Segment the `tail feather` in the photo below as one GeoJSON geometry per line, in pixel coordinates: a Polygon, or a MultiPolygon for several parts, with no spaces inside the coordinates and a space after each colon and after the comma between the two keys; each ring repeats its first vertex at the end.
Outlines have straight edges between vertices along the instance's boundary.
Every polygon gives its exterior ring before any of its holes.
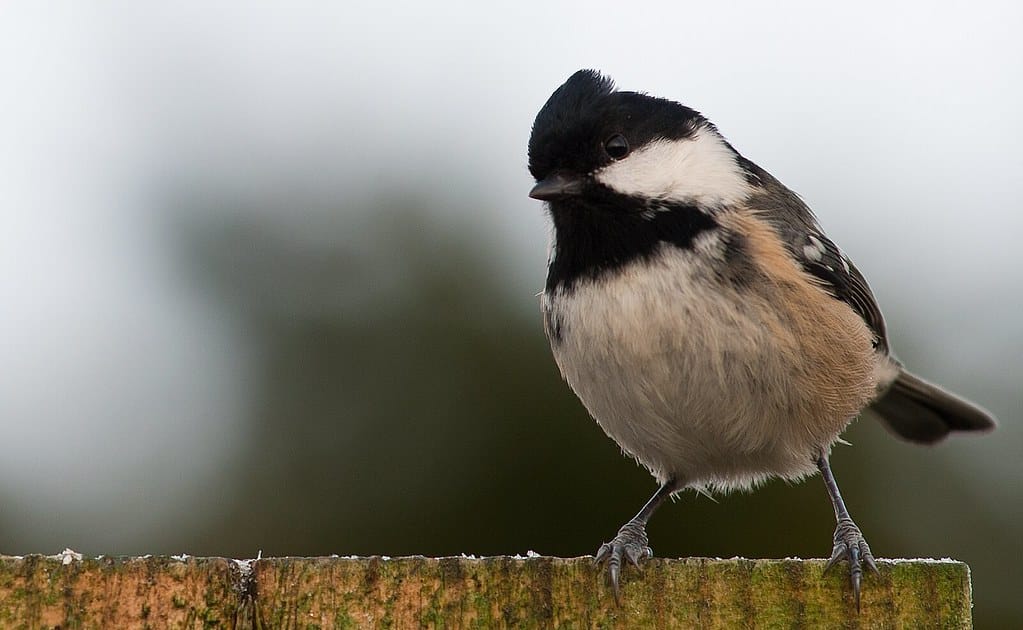
{"type": "Polygon", "coordinates": [[[951,431],[990,431],[997,423],[993,415],[982,408],[952,394],[908,372],[903,370],[888,391],[873,403],[871,407],[881,418],[885,426],[898,437],[916,443],[931,444],[943,440],[951,431]]]}

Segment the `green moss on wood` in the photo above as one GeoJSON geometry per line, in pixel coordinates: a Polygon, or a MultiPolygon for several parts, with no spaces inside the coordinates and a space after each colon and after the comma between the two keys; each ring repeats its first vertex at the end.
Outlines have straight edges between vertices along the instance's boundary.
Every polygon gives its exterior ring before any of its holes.
{"type": "Polygon", "coordinates": [[[219,558],[191,558],[182,560],[167,557],[75,559],[58,557],[29,556],[21,558],[0,557],[0,628],[103,628],[108,627],[131,628],[158,627],[203,628],[232,628],[239,601],[237,586],[240,573],[233,561],[219,558]]]}
{"type": "Polygon", "coordinates": [[[64,563],[60,557],[31,556],[24,558],[0,557],[0,627],[247,628],[492,628],[773,627],[792,628],[969,628],[971,624],[969,569],[959,562],[879,562],[880,576],[868,575],[864,582],[861,613],[857,614],[845,572],[837,570],[823,577],[823,560],[759,560],[655,559],[645,564],[642,575],[630,567],[623,579],[623,607],[615,606],[602,574],[589,559],[522,558],[284,558],[250,561],[250,576],[233,561],[217,558],[84,559],[64,563]]]}
{"type": "Polygon", "coordinates": [[[602,577],[589,559],[501,558],[448,558],[437,560],[418,558],[301,559],[291,558],[259,560],[254,566],[257,585],[263,602],[262,619],[270,628],[298,614],[315,619],[325,627],[339,627],[338,610],[345,611],[344,623],[364,627],[434,627],[473,628],[502,627],[535,628],[703,627],[710,628],[758,627],[815,628],[970,627],[969,568],[958,562],[924,563],[880,562],[881,576],[868,576],[864,585],[862,611],[857,615],[845,572],[837,570],[823,577],[823,561],[773,560],[654,560],[646,564],[642,575],[630,570],[625,577],[622,608],[615,607],[602,577]]]}

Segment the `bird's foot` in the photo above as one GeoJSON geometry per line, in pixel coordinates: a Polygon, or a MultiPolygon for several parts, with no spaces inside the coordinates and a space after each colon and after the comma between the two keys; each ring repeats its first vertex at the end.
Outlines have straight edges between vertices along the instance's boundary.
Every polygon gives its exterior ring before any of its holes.
{"type": "Polygon", "coordinates": [[[640,562],[653,556],[652,550],[648,545],[648,539],[645,529],[645,524],[636,520],[631,520],[621,528],[616,536],[612,541],[603,544],[597,552],[594,560],[598,565],[606,562],[612,588],[616,603],[620,604],[620,590],[619,579],[624,560],[639,568],[640,562]]]}
{"type": "Polygon", "coordinates": [[[846,560],[849,564],[850,578],[854,593],[857,608],[859,612],[860,606],[860,594],[863,571],[862,565],[866,564],[874,574],[879,574],[874,558],[866,541],[859,529],[849,517],[839,519],[834,535],[834,545],[832,555],[824,570],[824,574],[841,560],[846,560]]]}

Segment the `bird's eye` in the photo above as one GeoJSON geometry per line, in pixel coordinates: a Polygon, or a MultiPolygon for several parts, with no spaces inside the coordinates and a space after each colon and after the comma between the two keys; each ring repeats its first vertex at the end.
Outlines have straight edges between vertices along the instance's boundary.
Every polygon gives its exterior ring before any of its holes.
{"type": "Polygon", "coordinates": [[[606,140],[604,144],[604,149],[608,156],[615,160],[619,160],[627,156],[630,149],[626,138],[620,134],[615,134],[606,140]]]}

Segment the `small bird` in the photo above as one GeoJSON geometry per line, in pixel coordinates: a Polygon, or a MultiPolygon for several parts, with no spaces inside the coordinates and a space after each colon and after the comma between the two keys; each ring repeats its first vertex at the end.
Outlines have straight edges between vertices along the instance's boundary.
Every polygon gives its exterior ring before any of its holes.
{"type": "Polygon", "coordinates": [[[645,529],[649,518],[666,499],[688,488],[706,492],[749,489],[770,478],[797,480],[821,473],[837,520],[828,568],[846,560],[858,610],[864,565],[877,572],[870,548],[845,506],[829,464],[830,450],[848,424],[868,406],[898,438],[921,444],[934,444],[953,432],[990,431],[997,423],[990,413],[908,372],[891,352],[882,314],[866,281],[848,257],[825,235],[809,207],[790,189],[734,149],[713,124],[696,111],[671,100],[616,89],[612,80],[593,70],[579,70],[557,89],[536,116],[528,146],[529,169],[536,182],[528,196],[546,202],[554,228],[541,304],[544,328],[561,374],[602,429],[656,478],[660,488],[595,556],[606,565],[616,601],[620,598],[619,577],[625,561],[635,565],[652,556],[645,529]]]}

